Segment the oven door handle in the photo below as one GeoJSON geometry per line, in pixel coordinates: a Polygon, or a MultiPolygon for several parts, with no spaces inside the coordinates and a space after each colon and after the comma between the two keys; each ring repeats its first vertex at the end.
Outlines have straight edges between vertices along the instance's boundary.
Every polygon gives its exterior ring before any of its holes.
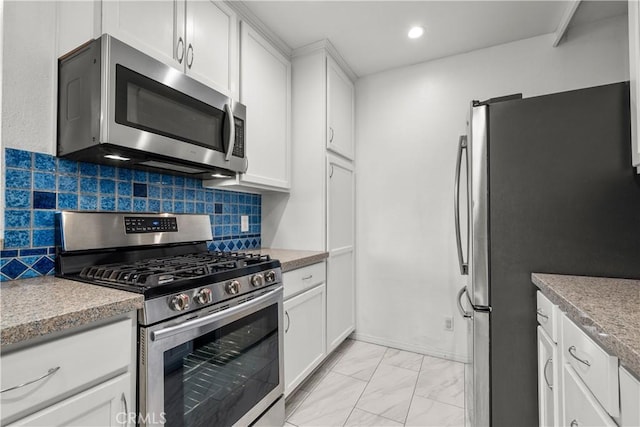
{"type": "Polygon", "coordinates": [[[196,319],[192,320],[154,332],[150,334],[152,341],[158,341],[193,329],[207,325],[260,305],[272,299],[276,300],[280,297],[283,290],[283,285],[265,294],[251,300],[230,308],[196,319]]]}

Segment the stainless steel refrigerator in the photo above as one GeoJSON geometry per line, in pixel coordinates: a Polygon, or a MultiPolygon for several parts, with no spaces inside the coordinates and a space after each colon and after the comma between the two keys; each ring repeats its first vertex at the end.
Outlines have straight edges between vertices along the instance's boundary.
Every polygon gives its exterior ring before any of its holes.
{"type": "Polygon", "coordinates": [[[628,82],[608,85],[523,99],[519,96],[472,103],[468,133],[460,138],[456,179],[456,226],[462,283],[466,283],[458,295],[459,310],[467,320],[470,360],[465,369],[467,424],[474,426],[538,426],[536,326],[535,288],[531,283],[531,272],[634,278],[640,278],[640,179],[631,165],[631,151],[628,82]]]}

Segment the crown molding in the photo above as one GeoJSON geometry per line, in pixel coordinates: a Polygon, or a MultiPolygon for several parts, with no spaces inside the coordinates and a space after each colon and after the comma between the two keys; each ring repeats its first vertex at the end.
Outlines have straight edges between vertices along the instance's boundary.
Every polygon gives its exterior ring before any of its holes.
{"type": "Polygon", "coordinates": [[[318,41],[293,50],[291,56],[292,58],[311,54],[320,51],[322,51],[331,56],[338,64],[341,68],[353,82],[358,79],[358,75],[353,70],[331,42],[327,39],[323,39],[318,41]]]}
{"type": "Polygon", "coordinates": [[[234,10],[238,15],[239,19],[248,23],[255,30],[266,39],[281,53],[288,58],[291,58],[292,54],[292,48],[288,45],[258,18],[247,6],[244,1],[238,0],[225,0],[224,3],[234,10]]]}

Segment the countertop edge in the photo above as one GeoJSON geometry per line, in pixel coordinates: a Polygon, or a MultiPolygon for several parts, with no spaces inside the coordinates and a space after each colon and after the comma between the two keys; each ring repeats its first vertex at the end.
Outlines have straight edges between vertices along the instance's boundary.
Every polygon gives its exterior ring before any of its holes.
{"type": "Polygon", "coordinates": [[[281,269],[283,273],[301,268],[321,262],[327,259],[330,253],[323,251],[293,250],[286,249],[266,248],[261,248],[255,250],[247,251],[251,253],[259,253],[271,256],[274,259],[278,259],[281,263],[281,269]]]}
{"type": "Polygon", "coordinates": [[[31,321],[16,325],[7,327],[3,327],[0,333],[0,345],[5,346],[21,343],[28,340],[41,337],[58,332],[66,331],[74,328],[83,326],[106,319],[119,316],[137,310],[143,306],[143,296],[132,294],[131,298],[101,305],[82,309],[31,321]]]}
{"type": "MultiPolygon", "coordinates": [[[[640,349],[634,349],[618,338],[613,331],[608,330],[594,319],[577,304],[569,300],[545,281],[563,276],[564,275],[539,273],[532,273],[531,276],[532,281],[550,301],[558,306],[562,312],[566,314],[568,318],[581,328],[585,333],[608,352],[618,357],[621,366],[633,373],[636,377],[640,378],[640,349]]],[[[579,279],[579,276],[571,276],[567,275],[566,278],[575,278],[579,279]]]]}

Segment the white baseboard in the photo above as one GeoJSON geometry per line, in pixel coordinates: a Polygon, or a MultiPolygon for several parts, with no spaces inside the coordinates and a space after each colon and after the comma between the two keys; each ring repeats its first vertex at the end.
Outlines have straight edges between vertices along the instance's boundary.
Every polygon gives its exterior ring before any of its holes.
{"type": "Polygon", "coordinates": [[[457,354],[448,352],[444,352],[440,350],[425,346],[421,346],[399,341],[391,340],[384,338],[376,337],[364,334],[361,334],[356,331],[349,337],[354,339],[371,343],[422,354],[463,363],[469,363],[469,358],[465,355],[457,354]]]}

